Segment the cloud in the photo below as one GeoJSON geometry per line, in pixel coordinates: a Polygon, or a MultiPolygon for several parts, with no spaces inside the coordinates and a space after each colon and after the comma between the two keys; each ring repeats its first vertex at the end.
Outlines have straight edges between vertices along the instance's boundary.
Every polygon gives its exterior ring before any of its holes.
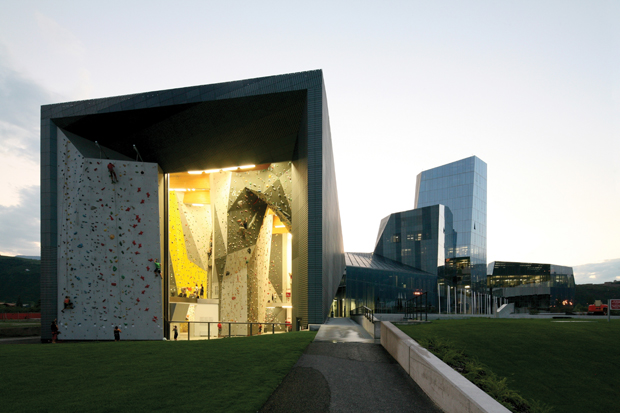
{"type": "Polygon", "coordinates": [[[38,186],[31,186],[20,189],[20,193],[21,205],[7,206],[0,206],[0,254],[5,255],[40,255],[40,191],[38,186]]]}
{"type": "Polygon", "coordinates": [[[40,176],[39,168],[40,150],[39,132],[40,128],[40,106],[44,103],[51,101],[53,97],[51,93],[12,67],[7,48],[0,42],[0,157],[2,161],[0,165],[0,194],[0,206],[16,206],[22,203],[20,196],[22,188],[39,184],[40,176]]]}
{"type": "Polygon", "coordinates": [[[576,266],[573,267],[575,277],[575,281],[577,284],[590,283],[594,281],[601,283],[620,279],[620,258],[605,260],[604,262],[587,264],[576,266]]]}

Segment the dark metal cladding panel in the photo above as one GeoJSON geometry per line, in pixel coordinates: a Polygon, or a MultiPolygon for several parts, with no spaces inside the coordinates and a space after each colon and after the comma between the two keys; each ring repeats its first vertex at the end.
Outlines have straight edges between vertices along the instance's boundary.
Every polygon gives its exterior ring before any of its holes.
{"type": "Polygon", "coordinates": [[[41,314],[41,340],[48,340],[52,339],[50,326],[52,321],[56,318],[57,310],[57,214],[57,128],[50,119],[42,118],[41,123],[41,314]]]}

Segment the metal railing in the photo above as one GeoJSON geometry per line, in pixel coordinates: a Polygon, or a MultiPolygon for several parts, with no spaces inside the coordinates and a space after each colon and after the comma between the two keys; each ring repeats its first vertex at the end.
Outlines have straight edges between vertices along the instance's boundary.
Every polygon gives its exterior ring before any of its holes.
{"type": "Polygon", "coordinates": [[[178,330],[179,335],[183,335],[187,334],[187,341],[198,340],[237,337],[247,337],[257,335],[284,333],[292,331],[292,324],[282,323],[268,323],[246,322],[225,322],[221,321],[217,322],[185,321],[170,321],[168,324],[168,330],[170,334],[170,338],[174,338],[173,326],[178,326],[178,330]],[[186,331],[180,326],[187,326],[186,331]],[[200,328],[206,325],[206,329],[200,328]],[[196,331],[197,327],[200,330],[196,331]]]}
{"type": "Polygon", "coordinates": [[[424,292],[416,295],[411,299],[406,302],[405,318],[422,321],[424,315],[425,321],[428,321],[428,292],[424,292]],[[421,305],[422,301],[422,298],[424,298],[424,305],[421,305]]]}

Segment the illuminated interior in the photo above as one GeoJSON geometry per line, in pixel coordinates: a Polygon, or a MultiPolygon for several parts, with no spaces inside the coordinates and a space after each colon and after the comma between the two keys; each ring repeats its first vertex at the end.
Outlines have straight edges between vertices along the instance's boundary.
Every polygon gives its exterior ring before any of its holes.
{"type": "MultiPolygon", "coordinates": [[[[194,321],[211,322],[292,323],[292,242],[291,225],[292,179],[290,161],[268,164],[238,166],[214,170],[192,171],[167,175],[168,185],[168,289],[170,308],[171,322],[194,321]]],[[[247,335],[248,325],[233,325],[233,335],[247,335]]],[[[191,335],[198,336],[206,334],[198,325],[191,335]]],[[[276,331],[286,329],[276,326],[276,331]]]]}

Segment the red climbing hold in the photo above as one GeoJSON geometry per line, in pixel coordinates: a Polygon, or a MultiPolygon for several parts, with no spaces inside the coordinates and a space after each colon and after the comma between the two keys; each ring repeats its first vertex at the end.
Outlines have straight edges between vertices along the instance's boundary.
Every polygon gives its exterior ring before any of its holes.
{"type": "Polygon", "coordinates": [[[118,284],[114,283],[111,283],[112,286],[116,286],[118,284]]]}
{"type": "Polygon", "coordinates": [[[131,210],[132,209],[128,207],[126,210],[127,212],[131,210]]]}
{"type": "Polygon", "coordinates": [[[137,251],[136,250],[135,254],[138,255],[141,253],[137,251]]]}
{"type": "Polygon", "coordinates": [[[137,246],[140,248],[143,246],[140,244],[137,246]]]}
{"type": "Polygon", "coordinates": [[[137,191],[137,192],[141,192],[141,188],[139,187],[137,191]]]}
{"type": "Polygon", "coordinates": [[[143,231],[141,231],[140,230],[139,235],[142,235],[143,233],[143,231]]]}
{"type": "Polygon", "coordinates": [[[142,294],[145,294],[145,290],[142,290],[142,294]]]}
{"type": "Polygon", "coordinates": [[[149,266],[146,267],[148,272],[149,270],[150,272],[150,267],[149,266]]]}
{"type": "Polygon", "coordinates": [[[147,261],[152,262],[153,262],[153,259],[152,258],[147,261]]]}
{"type": "Polygon", "coordinates": [[[146,307],[145,312],[149,310],[149,308],[147,308],[146,307]]]}
{"type": "Polygon", "coordinates": [[[139,277],[143,280],[145,280],[144,276],[139,277]]]}
{"type": "Polygon", "coordinates": [[[136,242],[134,241],[131,242],[133,243],[131,244],[136,245],[136,242]]]}
{"type": "Polygon", "coordinates": [[[140,203],[140,204],[144,204],[145,200],[143,198],[140,203]]]}
{"type": "Polygon", "coordinates": [[[147,192],[146,195],[147,193],[147,198],[150,198],[150,193],[147,192]]]}
{"type": "Polygon", "coordinates": [[[149,288],[151,286],[147,284],[145,288],[149,288]]]}
{"type": "Polygon", "coordinates": [[[136,302],[140,302],[140,299],[139,298],[135,299],[138,301],[136,302]]]}
{"type": "Polygon", "coordinates": [[[137,224],[134,224],[132,227],[135,229],[137,226],[137,224]]]}

